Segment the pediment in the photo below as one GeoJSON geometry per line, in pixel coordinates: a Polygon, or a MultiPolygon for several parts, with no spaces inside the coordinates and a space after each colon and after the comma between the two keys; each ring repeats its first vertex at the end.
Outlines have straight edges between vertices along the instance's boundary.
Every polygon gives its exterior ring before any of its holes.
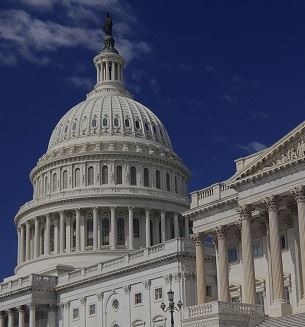
{"type": "Polygon", "coordinates": [[[228,185],[233,186],[252,177],[265,174],[268,172],[284,167],[290,164],[305,160],[305,121],[268,148],[263,151],[252,161],[241,170],[231,177],[227,182],[228,185]]]}

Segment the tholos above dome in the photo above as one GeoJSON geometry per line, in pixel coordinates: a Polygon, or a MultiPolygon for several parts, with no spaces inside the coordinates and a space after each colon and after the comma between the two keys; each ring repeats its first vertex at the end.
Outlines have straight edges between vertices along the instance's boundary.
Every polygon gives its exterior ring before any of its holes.
{"type": "Polygon", "coordinates": [[[62,147],[80,143],[93,141],[97,139],[104,140],[124,141],[125,138],[133,138],[156,142],[170,149],[172,148],[170,139],[166,130],[160,120],[149,109],[133,99],[117,95],[100,95],[100,96],[88,99],[75,106],[64,115],[55,128],[50,139],[48,151],[62,147]]]}

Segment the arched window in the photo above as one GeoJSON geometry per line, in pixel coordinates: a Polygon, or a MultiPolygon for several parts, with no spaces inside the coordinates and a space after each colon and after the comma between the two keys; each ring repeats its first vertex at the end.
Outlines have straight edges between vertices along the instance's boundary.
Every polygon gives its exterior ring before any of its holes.
{"type": "Polygon", "coordinates": [[[63,189],[67,189],[68,187],[68,172],[66,169],[63,173],[63,189]]]}
{"type": "Polygon", "coordinates": [[[130,184],[133,185],[137,185],[137,174],[136,167],[132,166],[130,169],[130,184]]]}
{"type": "Polygon", "coordinates": [[[57,191],[57,174],[55,173],[53,174],[52,183],[52,191],[55,192],[57,191]]]}
{"type": "Polygon", "coordinates": [[[144,185],[145,187],[149,187],[149,172],[148,168],[144,168],[144,185]]]}
{"type": "Polygon", "coordinates": [[[125,243],[125,223],[123,218],[118,218],[117,221],[117,244],[120,245],[124,245],[125,243]]]}
{"type": "Polygon", "coordinates": [[[88,185],[94,185],[94,169],[91,165],[88,169],[88,185]]]}
{"type": "Polygon", "coordinates": [[[130,122],[129,118],[126,118],[125,121],[125,126],[126,128],[130,128],[130,122]]]}
{"type": "Polygon", "coordinates": [[[55,251],[55,236],[54,232],[55,228],[53,224],[52,224],[50,228],[50,251],[53,252],[55,251]]]}
{"type": "Polygon", "coordinates": [[[156,188],[160,189],[161,187],[161,186],[160,171],[158,170],[156,170],[156,188]]]}
{"type": "Polygon", "coordinates": [[[108,166],[103,166],[102,169],[102,184],[108,184],[108,166]]]}
{"type": "Polygon", "coordinates": [[[93,220],[94,219],[90,218],[88,219],[87,220],[87,245],[88,247],[93,246],[93,220]]]}
{"type": "Polygon", "coordinates": [[[74,177],[74,183],[75,187],[80,187],[80,170],[78,167],[76,170],[75,168],[74,177]]]}
{"type": "Polygon", "coordinates": [[[107,127],[108,125],[108,118],[106,117],[104,117],[102,121],[102,123],[103,127],[107,127]]]}
{"type": "Polygon", "coordinates": [[[102,228],[101,243],[103,245],[109,245],[109,219],[107,218],[103,218],[102,221],[102,225],[101,223],[102,228]]]}
{"type": "Polygon", "coordinates": [[[170,191],[170,177],[169,173],[166,173],[166,190],[169,191],[170,191]]]}
{"type": "Polygon", "coordinates": [[[44,183],[44,195],[46,196],[48,193],[48,176],[45,176],[44,183]]]}
{"type": "Polygon", "coordinates": [[[116,184],[122,184],[122,166],[117,166],[116,169],[116,184]]]}
{"type": "Polygon", "coordinates": [[[135,218],[133,220],[133,236],[138,238],[141,236],[139,235],[140,233],[139,219],[135,218]]]}
{"type": "Polygon", "coordinates": [[[120,118],[116,117],[114,119],[114,127],[119,127],[120,123],[119,119],[120,118]]]}
{"type": "Polygon", "coordinates": [[[96,117],[94,117],[91,122],[91,125],[94,129],[97,125],[97,122],[96,117]]]}
{"type": "Polygon", "coordinates": [[[141,127],[140,123],[137,119],[135,122],[136,129],[138,129],[138,131],[141,127]]]}

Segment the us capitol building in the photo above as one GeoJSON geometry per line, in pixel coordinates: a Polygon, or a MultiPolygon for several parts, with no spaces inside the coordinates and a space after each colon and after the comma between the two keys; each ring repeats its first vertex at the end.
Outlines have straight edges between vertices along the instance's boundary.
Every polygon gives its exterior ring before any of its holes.
{"type": "Polygon", "coordinates": [[[94,59],[97,75],[96,85],[84,101],[70,109],[57,124],[51,136],[48,148],[29,175],[34,189],[33,199],[22,206],[15,217],[18,239],[18,258],[14,276],[6,278],[0,285],[0,327],[130,327],[164,327],[170,325],[170,315],[159,307],[163,301],[168,305],[167,292],[171,289],[174,293],[174,302],[182,301],[183,308],[174,312],[175,326],[304,326],[295,323],[305,319],[305,224],[305,121],[266,150],[236,160],[236,173],[229,179],[188,195],[190,173],[173,149],[168,133],[160,120],[145,106],[134,100],[123,84],[124,59],[117,51],[112,33],[112,20],[108,14],[104,26],[104,48],[94,59]]]}

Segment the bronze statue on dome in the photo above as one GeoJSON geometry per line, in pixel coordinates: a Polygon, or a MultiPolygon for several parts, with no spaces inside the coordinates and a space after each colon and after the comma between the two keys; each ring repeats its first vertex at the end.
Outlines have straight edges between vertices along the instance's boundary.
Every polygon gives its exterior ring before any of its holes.
{"type": "Polygon", "coordinates": [[[112,35],[112,19],[109,12],[107,12],[107,15],[104,23],[103,30],[106,35],[112,35]]]}

